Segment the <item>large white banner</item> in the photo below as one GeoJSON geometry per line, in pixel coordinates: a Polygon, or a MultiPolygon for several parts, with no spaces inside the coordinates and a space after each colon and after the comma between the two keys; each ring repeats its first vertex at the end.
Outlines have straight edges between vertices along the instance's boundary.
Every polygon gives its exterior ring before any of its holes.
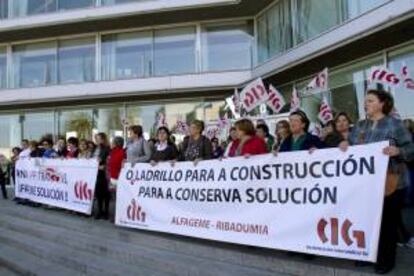
{"type": "Polygon", "coordinates": [[[56,159],[26,158],[18,161],[16,165],[16,176],[15,195],[20,198],[27,199],[32,201],[79,212],[87,214],[91,214],[98,168],[98,164],[97,160],[89,159],[64,159],[66,160],[56,159]]]}
{"type": "Polygon", "coordinates": [[[362,146],[352,147],[345,153],[337,149],[318,150],[311,154],[305,151],[280,154],[276,157],[270,154],[245,158],[234,158],[221,161],[215,160],[200,162],[196,167],[190,162],[177,163],[173,168],[169,163],[161,163],[154,167],[148,164],[124,165],[118,185],[116,208],[116,225],[163,232],[241,244],[343,258],[376,262],[388,158],[381,151],[388,144],[384,142],[362,146]]]}

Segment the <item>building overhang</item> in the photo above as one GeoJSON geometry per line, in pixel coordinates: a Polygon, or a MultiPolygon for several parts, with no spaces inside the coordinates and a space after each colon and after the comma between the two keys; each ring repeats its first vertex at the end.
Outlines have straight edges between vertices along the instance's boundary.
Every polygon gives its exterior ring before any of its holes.
{"type": "Polygon", "coordinates": [[[197,22],[205,20],[211,20],[240,17],[254,16],[272,2],[272,0],[193,0],[189,1],[185,0],[160,0],[156,1],[145,1],[141,2],[89,8],[45,14],[5,20],[0,21],[0,42],[10,42],[76,34],[146,27],[163,25],[178,24],[188,22],[197,22]]]}
{"type": "Polygon", "coordinates": [[[149,96],[154,96],[161,97],[165,99],[173,98],[172,95],[198,92],[203,92],[207,97],[211,91],[224,91],[232,90],[241,83],[245,82],[251,79],[251,70],[241,71],[186,75],[125,80],[109,81],[42,87],[32,88],[10,89],[1,91],[1,96],[0,107],[7,110],[10,106],[46,103],[49,107],[51,103],[74,101],[83,101],[108,98],[107,99],[149,96]]]}
{"type": "Polygon", "coordinates": [[[390,2],[330,30],[285,52],[254,68],[252,74],[253,78],[261,77],[270,81],[276,85],[280,85],[295,80],[314,74],[326,67],[330,68],[402,43],[414,38],[414,1],[390,1],[390,2]]]}

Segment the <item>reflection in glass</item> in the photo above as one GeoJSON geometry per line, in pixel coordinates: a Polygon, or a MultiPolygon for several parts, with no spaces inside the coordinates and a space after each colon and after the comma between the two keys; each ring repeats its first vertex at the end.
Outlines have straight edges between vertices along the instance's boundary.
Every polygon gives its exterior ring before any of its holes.
{"type": "Polygon", "coordinates": [[[0,19],[7,19],[8,17],[8,11],[9,7],[8,2],[10,0],[0,0],[0,19]]]}
{"type": "Polygon", "coordinates": [[[236,22],[231,24],[221,25],[207,25],[203,27],[202,41],[203,57],[203,71],[213,71],[239,69],[247,69],[251,67],[252,55],[252,36],[253,30],[251,22],[236,22]]]}
{"type": "Polygon", "coordinates": [[[14,79],[16,87],[35,87],[56,84],[56,74],[57,52],[56,42],[43,42],[41,43],[37,43],[25,45],[21,45],[13,47],[13,59],[14,79]]]}
{"type": "Polygon", "coordinates": [[[0,47],[0,88],[7,88],[7,60],[6,47],[0,47]]]}
{"type": "Polygon", "coordinates": [[[0,115],[0,154],[4,154],[5,156],[9,156],[12,148],[20,145],[21,141],[21,135],[20,116],[16,114],[10,115],[0,115]]]}
{"type": "Polygon", "coordinates": [[[94,132],[98,133],[99,132],[103,132],[107,134],[109,139],[112,140],[114,137],[119,136],[124,137],[124,128],[122,124],[122,119],[124,118],[123,109],[122,107],[106,107],[104,108],[97,108],[93,110],[94,122],[95,128],[94,132]]]}
{"type": "Polygon", "coordinates": [[[148,77],[150,75],[152,63],[152,36],[151,32],[140,32],[138,33],[129,33],[104,36],[102,44],[102,76],[104,80],[110,80],[136,78],[148,77]]]}
{"type": "MultiPolygon", "coordinates": [[[[403,84],[397,87],[391,87],[391,90],[394,96],[395,103],[398,113],[404,118],[414,118],[414,91],[411,89],[409,89],[403,84]]],[[[394,72],[401,72],[403,66],[407,66],[409,70],[409,76],[414,80],[414,46],[411,45],[404,48],[390,52],[389,57],[389,68],[394,72]]]]}
{"type": "Polygon", "coordinates": [[[93,113],[92,109],[76,109],[72,110],[66,110],[58,112],[58,129],[59,135],[68,138],[73,136],[82,139],[92,139],[92,131],[94,127],[93,120],[93,113]]]}
{"type": "Polygon", "coordinates": [[[46,135],[54,135],[54,112],[43,112],[41,113],[25,113],[21,118],[23,132],[22,139],[34,140],[38,141],[46,135]]]}
{"type": "Polygon", "coordinates": [[[191,27],[180,28],[163,30],[158,30],[154,32],[154,65],[155,75],[158,76],[180,74],[195,72],[195,28],[191,27]]]}
{"type": "Polygon", "coordinates": [[[291,0],[280,0],[266,12],[258,18],[257,25],[258,23],[258,61],[262,62],[292,47],[293,45],[292,28],[291,5],[291,0]]]}
{"type": "Polygon", "coordinates": [[[82,38],[84,39],[68,40],[59,41],[58,57],[59,65],[59,83],[63,84],[72,83],[77,83],[94,81],[95,77],[95,45],[94,38],[82,38]]]}

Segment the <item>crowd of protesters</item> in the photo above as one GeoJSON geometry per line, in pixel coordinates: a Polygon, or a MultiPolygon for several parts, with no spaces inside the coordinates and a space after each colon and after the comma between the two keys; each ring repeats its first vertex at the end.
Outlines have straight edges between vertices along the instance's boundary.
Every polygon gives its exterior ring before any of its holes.
{"type": "MultiPolygon", "coordinates": [[[[23,140],[20,148],[13,148],[12,153],[10,174],[13,179],[13,166],[19,158],[35,157],[50,158],[95,158],[100,162],[95,194],[97,206],[94,216],[97,219],[108,219],[109,203],[114,194],[118,177],[124,162],[139,163],[149,163],[154,167],[160,162],[167,162],[192,161],[194,165],[203,160],[228,158],[240,156],[247,158],[252,155],[272,153],[277,157],[279,152],[286,152],[306,150],[311,153],[318,149],[338,147],[345,152],[350,145],[366,144],[385,140],[390,141],[390,145],[384,149],[384,153],[390,157],[389,173],[398,175],[395,190],[385,196],[380,235],[378,261],[376,265],[376,273],[386,273],[394,268],[397,243],[414,248],[414,240],[405,228],[401,212],[404,204],[414,204],[413,194],[414,168],[414,122],[408,119],[403,121],[391,115],[394,107],[394,102],[391,94],[381,90],[369,90],[366,95],[365,106],[367,119],[353,123],[347,113],[340,112],[324,128],[319,136],[310,133],[310,121],[305,112],[299,110],[291,113],[288,120],[277,121],[274,137],[270,132],[268,125],[263,121],[258,121],[255,126],[250,119],[240,119],[230,128],[228,140],[220,142],[218,138],[209,139],[203,133],[205,127],[204,122],[196,120],[191,123],[188,134],[178,146],[168,127],[163,126],[158,128],[156,136],[147,141],[144,137],[142,127],[138,125],[129,127],[128,140],[125,144],[123,137],[113,137],[111,146],[105,132],[95,135],[95,142],[74,138],[58,139],[54,145],[52,138],[44,138],[40,142],[23,140]]],[[[0,178],[3,196],[7,197],[4,187],[6,169],[0,165],[0,178]]]]}

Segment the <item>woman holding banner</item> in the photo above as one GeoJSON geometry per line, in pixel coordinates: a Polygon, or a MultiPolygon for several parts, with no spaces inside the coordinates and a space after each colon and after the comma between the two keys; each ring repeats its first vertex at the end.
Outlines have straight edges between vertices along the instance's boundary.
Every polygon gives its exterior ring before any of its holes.
{"type": "Polygon", "coordinates": [[[273,151],[279,151],[281,145],[285,140],[287,138],[291,135],[289,122],[286,120],[282,120],[277,123],[276,128],[275,134],[276,136],[276,141],[273,147],[273,151]]]}
{"type": "Polygon", "coordinates": [[[286,152],[304,150],[311,150],[317,148],[324,148],[324,145],[318,137],[309,133],[308,131],[310,122],[306,114],[302,111],[296,111],[291,113],[289,117],[291,133],[283,142],[280,147],[279,152],[286,152]]]}
{"type": "Polygon", "coordinates": [[[247,157],[253,155],[263,154],[267,153],[267,148],[266,144],[264,140],[256,136],[256,131],[252,122],[248,119],[241,119],[235,123],[237,134],[239,138],[239,142],[238,147],[236,151],[236,156],[243,156],[247,157]]]}
{"type": "Polygon", "coordinates": [[[105,133],[98,133],[96,136],[97,147],[95,151],[94,156],[98,160],[99,164],[96,186],[96,196],[98,205],[98,209],[95,215],[95,219],[108,219],[109,204],[110,198],[109,188],[107,175],[106,171],[107,160],[110,153],[110,149],[107,137],[105,133]]]}
{"type": "Polygon", "coordinates": [[[202,135],[205,127],[204,122],[199,120],[194,120],[190,126],[190,135],[184,138],[180,154],[180,161],[193,161],[195,165],[201,160],[207,160],[212,159],[212,147],[211,142],[206,136],[202,135]]]}
{"type": "Polygon", "coordinates": [[[130,139],[127,144],[126,148],[127,158],[127,162],[134,163],[132,164],[139,163],[145,163],[150,161],[151,155],[151,151],[150,147],[148,143],[145,139],[143,135],[143,131],[142,126],[138,125],[134,125],[129,128],[129,133],[130,139]]]}
{"type": "Polygon", "coordinates": [[[236,151],[238,146],[239,141],[237,136],[237,132],[235,127],[231,127],[230,132],[229,138],[228,139],[228,143],[225,151],[223,156],[226,158],[229,157],[233,157],[236,155],[236,151]]]}
{"type": "Polygon", "coordinates": [[[334,128],[332,133],[326,136],[324,142],[327,146],[328,147],[336,147],[343,141],[349,140],[348,139],[350,132],[350,127],[352,123],[352,122],[348,114],[344,112],[339,112],[335,117],[333,121],[333,126],[334,128]]]}
{"type": "Polygon", "coordinates": [[[386,193],[383,210],[377,261],[375,268],[375,272],[379,274],[383,274],[387,273],[393,269],[395,265],[398,221],[401,217],[401,210],[399,202],[403,200],[402,190],[407,185],[406,180],[406,175],[407,171],[405,162],[412,160],[414,157],[414,146],[411,136],[400,119],[395,118],[390,115],[394,108],[394,100],[390,93],[380,90],[368,90],[365,100],[365,107],[367,119],[357,123],[349,137],[349,142],[345,141],[340,144],[340,148],[345,152],[349,145],[365,144],[382,141],[390,141],[390,145],[383,149],[383,153],[391,157],[387,175],[385,193],[386,193]]]}
{"type": "Polygon", "coordinates": [[[174,143],[171,141],[170,136],[170,132],[167,127],[162,127],[158,128],[157,133],[157,141],[154,146],[154,150],[151,157],[151,165],[155,166],[158,162],[169,161],[174,160],[176,159],[178,155],[178,151],[174,143]]]}

